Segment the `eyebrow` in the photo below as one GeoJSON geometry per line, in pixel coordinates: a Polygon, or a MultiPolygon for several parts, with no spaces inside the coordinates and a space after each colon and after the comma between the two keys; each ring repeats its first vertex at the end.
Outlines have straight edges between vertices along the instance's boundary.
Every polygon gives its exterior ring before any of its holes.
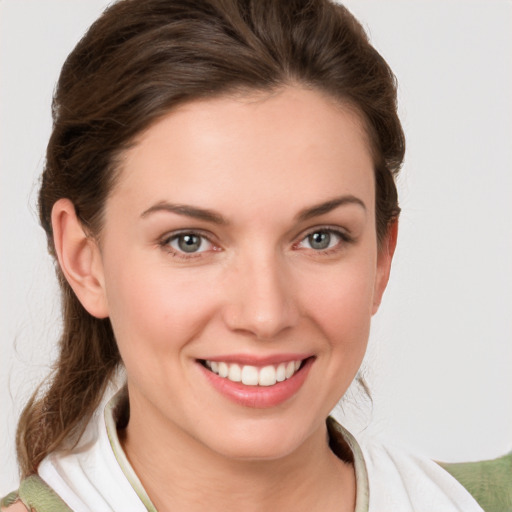
{"type": "Polygon", "coordinates": [[[296,219],[300,222],[325,214],[341,206],[352,204],[359,205],[366,212],[367,209],[365,203],[360,199],[352,195],[346,195],[338,197],[302,210],[297,214],[296,219]]]}
{"type": "MultiPolygon", "coordinates": [[[[188,205],[170,203],[165,201],[161,201],[144,211],[140,216],[143,218],[153,213],[164,211],[205,221],[220,225],[229,225],[228,221],[220,214],[211,210],[188,205]]],[[[298,222],[302,222],[309,219],[325,214],[343,205],[354,204],[359,205],[366,212],[366,206],[362,200],[352,195],[344,195],[301,210],[295,217],[298,222]]]]}
{"type": "Polygon", "coordinates": [[[144,211],[141,215],[142,219],[152,213],[163,211],[185,216],[209,222],[220,225],[227,225],[228,223],[226,219],[219,214],[211,210],[187,205],[177,204],[173,204],[165,201],[161,201],[144,211]]]}

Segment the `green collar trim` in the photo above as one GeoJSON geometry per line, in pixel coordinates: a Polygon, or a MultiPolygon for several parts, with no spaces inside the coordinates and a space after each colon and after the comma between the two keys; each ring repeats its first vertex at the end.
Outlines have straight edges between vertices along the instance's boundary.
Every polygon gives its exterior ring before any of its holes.
{"type": "Polygon", "coordinates": [[[104,410],[104,416],[108,438],[114,454],[122,470],[130,484],[146,508],[148,512],[157,512],[157,509],[151,501],[138,477],[127,458],[118,438],[117,429],[118,419],[126,414],[126,410],[128,402],[128,392],[125,386],[109,401],[104,410]]]}

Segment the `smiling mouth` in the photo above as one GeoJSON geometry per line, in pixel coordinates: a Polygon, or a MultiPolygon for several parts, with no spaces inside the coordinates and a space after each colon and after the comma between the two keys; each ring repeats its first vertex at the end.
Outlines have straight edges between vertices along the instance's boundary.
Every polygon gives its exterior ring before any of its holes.
{"type": "Polygon", "coordinates": [[[222,378],[249,386],[258,386],[269,387],[292,378],[296,373],[300,371],[304,364],[309,358],[302,360],[294,360],[274,365],[268,365],[260,367],[220,361],[200,360],[201,364],[210,371],[222,378]]]}

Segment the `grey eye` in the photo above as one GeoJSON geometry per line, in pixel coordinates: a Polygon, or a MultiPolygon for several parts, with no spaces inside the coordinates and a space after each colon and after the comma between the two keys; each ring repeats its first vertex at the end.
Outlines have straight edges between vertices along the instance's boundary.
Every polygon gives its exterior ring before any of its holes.
{"type": "Polygon", "coordinates": [[[326,231],[318,231],[311,234],[307,236],[307,239],[311,248],[317,250],[323,250],[329,248],[331,245],[331,233],[326,231]]]}
{"type": "Polygon", "coordinates": [[[186,253],[193,253],[201,251],[199,250],[204,250],[205,240],[203,237],[193,233],[184,233],[176,236],[171,240],[169,245],[174,249],[186,253]]]}

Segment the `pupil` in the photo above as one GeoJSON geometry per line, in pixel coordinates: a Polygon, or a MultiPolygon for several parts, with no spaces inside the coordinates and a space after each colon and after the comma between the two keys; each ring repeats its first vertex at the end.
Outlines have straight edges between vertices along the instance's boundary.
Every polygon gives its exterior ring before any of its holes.
{"type": "Polygon", "coordinates": [[[330,243],[330,234],[326,232],[317,232],[309,235],[309,241],[312,248],[320,250],[328,248],[330,243]]]}
{"type": "Polygon", "coordinates": [[[183,235],[179,237],[178,242],[179,247],[182,251],[190,253],[196,251],[200,248],[201,240],[199,236],[189,234],[187,235],[183,235]]]}

